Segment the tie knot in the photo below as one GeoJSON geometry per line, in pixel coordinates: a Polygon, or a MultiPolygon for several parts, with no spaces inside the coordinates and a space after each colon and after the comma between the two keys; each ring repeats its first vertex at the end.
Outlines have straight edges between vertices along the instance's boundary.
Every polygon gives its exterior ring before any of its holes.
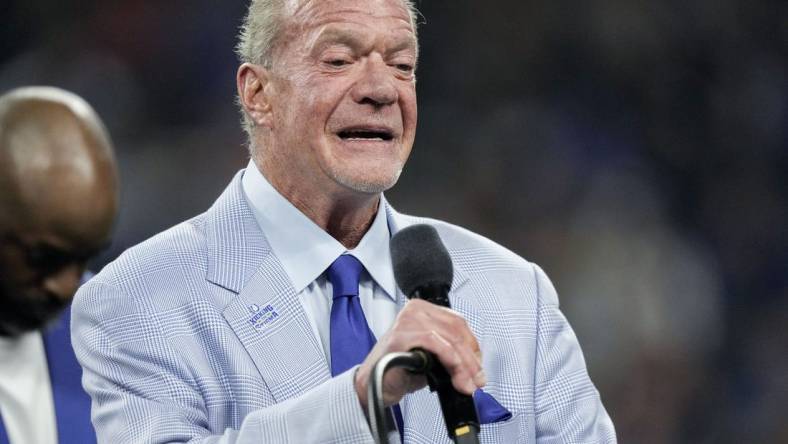
{"type": "Polygon", "coordinates": [[[336,259],[329,267],[327,271],[327,276],[332,285],[334,298],[346,296],[358,296],[358,289],[360,274],[364,267],[358,259],[348,254],[343,254],[336,259]]]}

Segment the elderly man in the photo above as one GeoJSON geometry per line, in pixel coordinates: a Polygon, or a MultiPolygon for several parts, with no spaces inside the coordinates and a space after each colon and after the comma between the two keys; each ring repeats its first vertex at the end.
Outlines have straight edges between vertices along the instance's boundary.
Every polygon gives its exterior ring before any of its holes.
{"type": "MultiPolygon", "coordinates": [[[[242,62],[236,80],[253,159],[208,211],[127,251],[79,292],[74,307],[73,340],[85,372],[84,385],[94,400],[93,420],[101,442],[239,442],[372,442],[365,414],[368,376],[375,362],[385,354],[419,347],[433,352],[447,369],[455,389],[468,395],[480,388],[511,415],[482,419],[483,442],[615,442],[614,429],[587,374],[577,340],[559,310],[556,293],[542,270],[490,241],[449,224],[405,216],[394,211],[380,193],[394,185],[408,157],[416,132],[415,70],[418,50],[413,5],[402,0],[255,0],[250,5],[238,46],[242,62]],[[456,265],[451,297],[456,312],[418,300],[407,301],[395,285],[388,242],[395,232],[416,222],[436,226],[456,265]]],[[[425,388],[425,378],[402,371],[388,372],[383,399],[394,408],[406,442],[431,443],[448,441],[437,398],[425,388]]]]}
{"type": "Polygon", "coordinates": [[[24,444],[84,443],[96,442],[90,420],[90,400],[80,386],[81,370],[71,348],[68,306],[83,276],[87,259],[108,243],[117,208],[117,175],[112,147],[100,120],[87,103],[73,94],[53,88],[31,87],[14,90],[0,97],[0,415],[0,443],[24,444]]]}

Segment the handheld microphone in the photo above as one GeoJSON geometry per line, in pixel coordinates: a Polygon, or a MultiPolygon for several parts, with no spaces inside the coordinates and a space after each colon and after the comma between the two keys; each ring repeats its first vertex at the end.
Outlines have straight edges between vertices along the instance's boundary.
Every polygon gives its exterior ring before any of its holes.
{"type": "MultiPolygon", "coordinates": [[[[453,266],[450,257],[435,228],[429,225],[417,224],[406,228],[400,231],[392,238],[390,247],[395,277],[398,286],[409,299],[417,298],[451,309],[448,294],[453,278],[453,266]]],[[[437,391],[449,437],[456,442],[463,442],[465,437],[476,436],[480,429],[478,417],[472,396],[461,394],[453,387],[450,375],[434,354],[416,348],[415,355],[422,356],[430,391],[437,391]]]]}

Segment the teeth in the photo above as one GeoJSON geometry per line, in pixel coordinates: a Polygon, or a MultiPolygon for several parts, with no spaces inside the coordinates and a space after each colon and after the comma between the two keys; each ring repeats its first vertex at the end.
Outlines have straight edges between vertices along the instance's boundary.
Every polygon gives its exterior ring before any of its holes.
{"type": "Polygon", "coordinates": [[[355,140],[390,140],[392,137],[388,134],[384,132],[372,131],[355,131],[343,131],[337,134],[344,139],[355,140]]]}

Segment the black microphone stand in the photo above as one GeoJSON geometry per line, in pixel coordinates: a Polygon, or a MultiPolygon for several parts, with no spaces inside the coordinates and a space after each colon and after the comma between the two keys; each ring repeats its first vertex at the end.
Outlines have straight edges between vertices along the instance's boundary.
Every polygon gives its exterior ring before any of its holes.
{"type": "MultiPolygon", "coordinates": [[[[400,443],[391,409],[385,406],[383,399],[383,380],[386,372],[393,368],[404,368],[414,373],[426,373],[431,391],[437,390],[439,384],[451,383],[447,375],[435,375],[432,367],[432,359],[428,353],[418,348],[410,352],[402,352],[390,353],[381,358],[375,365],[370,375],[368,383],[368,414],[374,440],[378,444],[385,444],[400,443]]],[[[463,414],[458,411],[444,411],[448,434],[455,444],[479,444],[479,427],[478,422],[470,421],[463,421],[461,425],[453,429],[449,424],[458,422],[456,416],[463,414]]],[[[439,396],[443,396],[445,390],[439,390],[439,396]]],[[[444,367],[438,366],[437,368],[445,373],[444,367]]],[[[471,403],[472,398],[468,397],[471,403]]]]}

